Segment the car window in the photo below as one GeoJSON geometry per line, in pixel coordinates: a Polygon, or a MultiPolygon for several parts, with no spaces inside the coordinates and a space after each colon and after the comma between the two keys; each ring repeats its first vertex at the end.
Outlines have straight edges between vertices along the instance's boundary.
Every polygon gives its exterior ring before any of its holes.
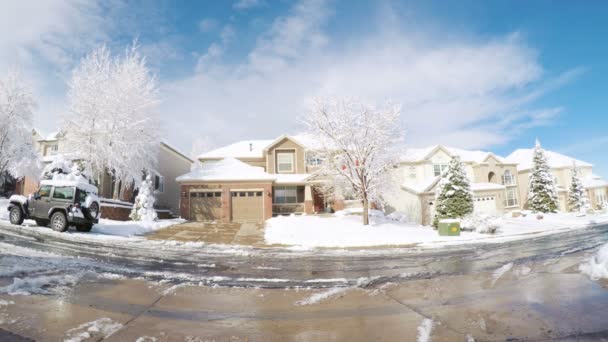
{"type": "Polygon", "coordinates": [[[74,197],[74,188],[72,187],[55,187],[55,189],[53,193],[53,199],[55,199],[72,200],[74,197]]]}
{"type": "Polygon", "coordinates": [[[40,197],[48,197],[50,196],[51,188],[53,187],[49,186],[41,186],[38,192],[40,197]]]}
{"type": "Polygon", "coordinates": [[[79,203],[84,203],[86,200],[87,194],[84,190],[78,189],[77,194],[77,198],[79,203]]]}

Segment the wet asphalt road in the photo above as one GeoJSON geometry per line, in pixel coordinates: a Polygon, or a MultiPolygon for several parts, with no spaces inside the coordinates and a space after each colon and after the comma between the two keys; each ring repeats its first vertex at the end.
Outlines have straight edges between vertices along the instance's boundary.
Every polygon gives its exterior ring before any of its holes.
{"type": "Polygon", "coordinates": [[[173,284],[190,283],[216,284],[224,286],[259,287],[265,288],[350,286],[356,284],[358,279],[364,277],[372,279],[371,283],[378,284],[449,275],[471,274],[479,271],[494,269],[509,262],[520,263],[557,257],[577,252],[589,250],[608,242],[608,224],[511,242],[453,246],[444,247],[440,249],[398,248],[336,250],[332,249],[296,250],[281,248],[241,248],[233,246],[210,246],[173,245],[144,240],[106,239],[87,238],[86,234],[76,233],[56,233],[47,228],[27,228],[0,224],[0,245],[21,247],[77,259],[65,264],[65,272],[83,267],[97,273],[108,272],[132,278],[140,277],[149,280],[162,280],[173,284]]]}

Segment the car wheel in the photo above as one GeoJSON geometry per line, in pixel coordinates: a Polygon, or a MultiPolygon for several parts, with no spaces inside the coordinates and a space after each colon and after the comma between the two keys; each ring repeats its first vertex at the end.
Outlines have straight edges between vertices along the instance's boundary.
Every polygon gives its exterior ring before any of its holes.
{"type": "Polygon", "coordinates": [[[63,212],[58,211],[54,213],[51,217],[51,228],[56,231],[61,232],[65,232],[68,228],[68,224],[66,216],[63,212]]]}
{"type": "Polygon", "coordinates": [[[16,207],[13,207],[9,213],[9,217],[11,224],[17,225],[21,225],[24,221],[24,217],[23,213],[20,208],[16,207]]]}
{"type": "Polygon", "coordinates": [[[36,225],[42,227],[46,227],[48,225],[48,221],[46,220],[35,219],[36,225]]]}
{"type": "Polygon", "coordinates": [[[86,224],[77,225],[76,228],[79,232],[90,232],[93,226],[94,225],[90,223],[86,223],[86,224]]]}

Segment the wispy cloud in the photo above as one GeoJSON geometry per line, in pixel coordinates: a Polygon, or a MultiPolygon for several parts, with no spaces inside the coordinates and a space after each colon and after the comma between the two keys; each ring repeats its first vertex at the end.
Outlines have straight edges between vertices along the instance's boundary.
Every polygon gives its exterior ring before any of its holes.
{"type": "Polygon", "coordinates": [[[215,19],[211,18],[204,18],[206,19],[202,19],[199,23],[199,28],[201,32],[205,32],[206,33],[211,32],[215,30],[219,27],[219,23],[220,22],[215,19]]]}
{"type": "Polygon", "coordinates": [[[239,10],[244,10],[256,7],[258,7],[264,4],[265,3],[261,0],[239,0],[233,4],[233,8],[239,10]]]}

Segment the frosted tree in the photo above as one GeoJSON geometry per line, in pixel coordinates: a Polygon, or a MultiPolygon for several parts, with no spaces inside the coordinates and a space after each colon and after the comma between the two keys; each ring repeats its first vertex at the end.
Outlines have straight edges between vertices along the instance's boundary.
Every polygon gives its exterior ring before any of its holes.
{"type": "Polygon", "coordinates": [[[354,100],[346,99],[340,100],[315,100],[312,109],[304,119],[305,124],[319,146],[317,153],[322,161],[316,174],[321,178],[325,178],[338,184],[347,184],[354,197],[360,199],[363,205],[363,225],[369,225],[369,211],[370,203],[381,201],[381,196],[383,188],[391,186],[389,172],[396,164],[397,149],[402,140],[402,133],[400,122],[400,110],[398,106],[387,104],[380,109],[354,100]]]}
{"type": "Polygon", "coordinates": [[[556,212],[558,207],[558,198],[553,176],[551,172],[544,152],[539,141],[537,139],[533,157],[533,166],[529,181],[529,185],[528,206],[530,210],[537,212],[545,213],[556,212]]]}
{"type": "Polygon", "coordinates": [[[580,178],[580,170],[574,161],[572,168],[572,175],[571,182],[569,190],[569,200],[568,202],[570,211],[577,212],[584,212],[590,208],[589,200],[585,189],[580,178]]]}
{"type": "Polygon", "coordinates": [[[32,136],[33,109],[36,105],[30,91],[25,85],[19,73],[11,71],[6,78],[0,80],[0,178],[7,174],[17,179],[27,176],[37,178],[40,171],[39,155],[36,150],[32,136]]]}
{"type": "Polygon", "coordinates": [[[153,187],[154,185],[149,174],[141,184],[139,188],[139,192],[135,199],[133,207],[129,217],[132,219],[130,220],[138,221],[151,222],[157,220],[157,214],[154,208],[154,203],[155,201],[153,187]]]}
{"type": "Polygon", "coordinates": [[[160,141],[160,120],[155,110],[159,102],[156,82],[146,64],[145,58],[140,55],[137,44],[133,43],[122,55],[113,56],[105,46],[98,48],[85,57],[73,71],[69,86],[69,111],[64,117],[65,146],[68,152],[76,158],[82,160],[87,173],[99,175],[109,171],[116,179],[113,197],[120,198],[119,189],[135,185],[140,181],[143,170],[155,169],[160,141]]]}
{"type": "Polygon", "coordinates": [[[469,178],[467,177],[465,169],[459,157],[454,157],[450,162],[447,170],[441,177],[436,190],[435,214],[433,224],[436,228],[441,219],[454,219],[461,218],[473,212],[474,206],[469,178]]]}

